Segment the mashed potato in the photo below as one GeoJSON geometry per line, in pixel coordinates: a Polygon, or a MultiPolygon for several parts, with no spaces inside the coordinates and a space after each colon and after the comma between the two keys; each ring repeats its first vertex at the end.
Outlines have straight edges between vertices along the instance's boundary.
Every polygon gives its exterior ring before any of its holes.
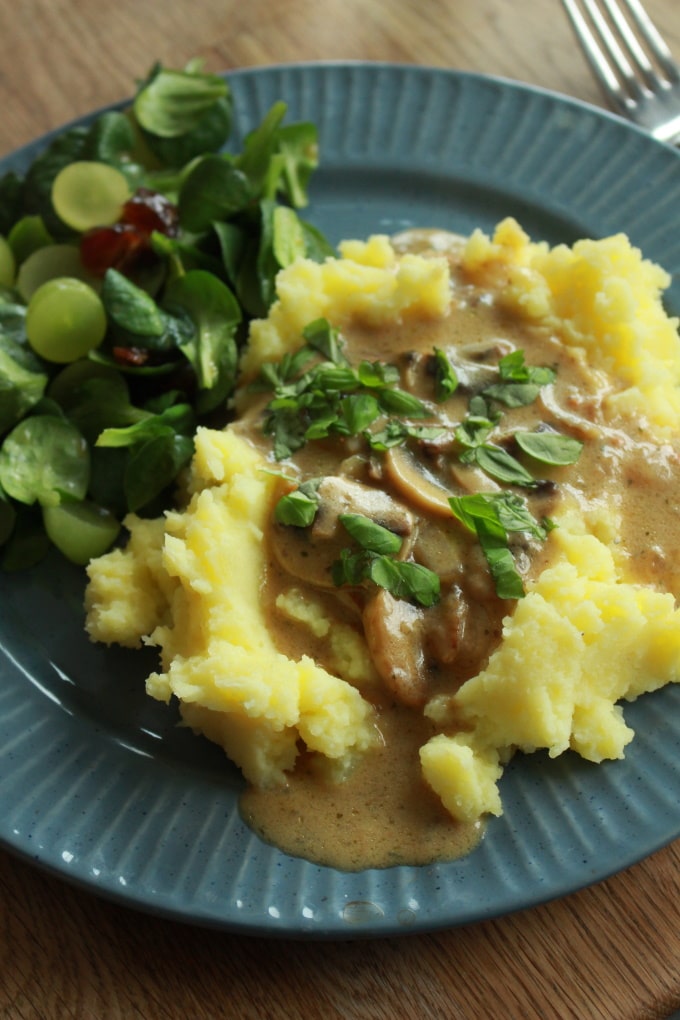
{"type": "MultiPolygon", "coordinates": [[[[147,679],[148,694],[164,702],[177,697],[185,722],[221,745],[255,785],[283,784],[302,749],[327,757],[339,771],[379,744],[380,712],[376,707],[377,673],[361,629],[329,616],[325,591],[316,599],[292,583],[277,595],[276,611],[303,639],[298,655],[284,654],[273,637],[263,605],[262,580],[268,566],[265,533],[281,483],[265,450],[231,427],[222,432],[199,428],[185,506],[154,522],[128,517],[129,544],[90,563],[86,600],[88,632],[93,640],[135,646],[148,643],[160,649],[160,668],[147,679]],[[306,655],[305,634],[311,647],[325,648],[323,656],[306,655]]],[[[593,762],[622,757],[632,735],[620,703],[680,679],[680,621],[674,591],[639,571],[636,557],[627,554],[625,517],[618,494],[611,506],[570,498],[567,485],[535,573],[527,577],[525,597],[507,604],[500,640],[472,677],[425,700],[421,714],[432,732],[419,751],[422,775],[454,818],[466,821],[503,811],[498,781],[511,754],[545,748],[553,757],[571,749],[593,762]]],[[[618,438],[627,421],[656,450],[671,450],[680,429],[680,344],[676,323],[665,314],[660,299],[669,277],[632,247],[623,235],[553,248],[532,242],[513,220],[505,220],[490,239],[477,230],[463,247],[459,266],[468,287],[487,288],[501,308],[526,329],[554,333],[575,363],[588,365],[597,381],[597,411],[606,428],[591,424],[600,442],[615,421],[618,438]]],[[[447,320],[456,304],[448,260],[435,254],[398,253],[386,237],[343,243],[340,258],[320,264],[300,260],[278,274],[277,299],[267,319],[254,322],[242,364],[243,381],[253,380],[262,364],[299,347],[305,325],[323,316],[342,330],[358,324],[363,341],[376,329],[447,320]]],[[[581,414],[584,397],[574,390],[570,401],[581,414]]]]}

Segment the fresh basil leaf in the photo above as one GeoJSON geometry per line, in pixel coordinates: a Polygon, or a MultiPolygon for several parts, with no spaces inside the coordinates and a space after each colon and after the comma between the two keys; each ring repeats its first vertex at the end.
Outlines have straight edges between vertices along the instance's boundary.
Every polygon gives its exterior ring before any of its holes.
{"type": "Polygon", "coordinates": [[[509,492],[497,493],[492,497],[500,523],[507,532],[524,532],[538,539],[543,540],[554,525],[547,526],[536,521],[529,510],[525,500],[517,494],[509,492]]]}
{"type": "Polygon", "coordinates": [[[484,397],[494,400],[508,407],[513,408],[528,406],[534,402],[539,394],[540,388],[537,384],[526,382],[509,382],[494,384],[485,388],[483,392],[484,397]]]}
{"type": "Polygon", "coordinates": [[[502,599],[521,599],[525,594],[522,579],[516,568],[514,560],[508,547],[502,543],[496,544],[496,538],[485,535],[479,539],[494,582],[497,595],[502,599]]]}
{"type": "Polygon", "coordinates": [[[338,519],[350,536],[365,550],[379,554],[395,554],[400,551],[402,544],[402,539],[393,532],[363,515],[357,514],[340,514],[338,519]]]}
{"type": "Polygon", "coordinates": [[[530,473],[524,468],[522,464],[513,457],[504,448],[490,444],[483,444],[475,447],[472,452],[474,461],[485,473],[496,480],[509,484],[535,488],[536,481],[530,473]]]}
{"type": "Polygon", "coordinates": [[[408,561],[396,561],[384,555],[370,559],[368,566],[368,575],[375,584],[388,591],[396,598],[414,602],[425,607],[430,607],[439,601],[440,593],[440,579],[438,575],[423,565],[408,561]]]}
{"type": "Polygon", "coordinates": [[[434,347],[434,367],[435,389],[435,400],[439,403],[443,402],[449,398],[456,390],[458,386],[458,378],[454,368],[444,351],[434,347]]]}
{"type": "Polygon", "coordinates": [[[373,395],[361,394],[351,394],[343,398],[340,403],[340,413],[349,435],[357,435],[363,432],[376,420],[380,413],[379,404],[373,395]]]}
{"type": "Polygon", "coordinates": [[[527,365],[523,350],[515,350],[499,359],[499,368],[500,382],[487,387],[481,392],[484,399],[491,399],[510,407],[528,406],[536,399],[541,387],[553,382],[556,376],[555,372],[548,367],[527,365]]]}
{"type": "Polygon", "coordinates": [[[359,365],[357,369],[357,375],[359,380],[362,385],[368,388],[381,388],[392,386],[399,382],[400,376],[397,368],[394,364],[379,362],[370,362],[363,360],[359,365]]]}
{"type": "Polygon", "coordinates": [[[339,587],[345,584],[353,586],[361,584],[366,579],[368,566],[367,555],[364,551],[355,554],[348,549],[342,549],[338,560],[334,561],[331,566],[331,577],[335,586],[339,587]]]}
{"type": "Polygon", "coordinates": [[[347,361],[342,351],[342,343],[339,331],[324,318],[320,318],[308,324],[303,330],[303,337],[307,345],[320,353],[327,360],[337,365],[346,365],[347,361]]]}
{"type": "Polygon", "coordinates": [[[354,370],[349,366],[329,364],[320,366],[315,370],[311,385],[324,393],[334,392],[339,393],[353,391],[357,386],[357,379],[354,370]]]}
{"type": "Polygon", "coordinates": [[[301,418],[296,404],[291,407],[273,410],[266,414],[263,428],[264,434],[272,437],[273,452],[275,459],[279,461],[286,459],[305,444],[307,425],[301,418]]]}
{"type": "Polygon", "coordinates": [[[300,527],[307,527],[312,524],[317,514],[319,503],[318,498],[304,492],[299,488],[279,499],[275,507],[274,515],[277,522],[284,525],[300,527]]]}
{"type": "Polygon", "coordinates": [[[550,431],[537,431],[535,432],[515,432],[514,438],[521,449],[528,455],[544,464],[560,466],[574,464],[579,458],[584,446],[583,442],[573,437],[550,431]]]}
{"type": "Polygon", "coordinates": [[[545,366],[533,366],[526,363],[524,353],[521,349],[513,351],[499,359],[499,372],[501,380],[522,383],[531,383],[539,387],[553,382],[555,378],[555,371],[545,366]]]}
{"type": "MultiPolygon", "coordinates": [[[[477,494],[449,497],[449,504],[455,517],[477,537],[493,578],[498,598],[521,598],[524,594],[523,584],[508,546],[508,524],[512,518],[511,514],[516,513],[519,501],[515,498],[507,500],[513,494],[477,494]],[[507,516],[502,516],[502,509],[508,506],[507,516]]],[[[522,527],[511,530],[526,530],[522,527]]],[[[531,517],[534,527],[537,523],[531,517]]]]}
{"type": "Polygon", "coordinates": [[[389,449],[402,445],[408,437],[408,429],[406,423],[397,419],[388,419],[383,427],[374,431],[365,431],[364,436],[372,449],[378,452],[384,452],[389,449]]]}
{"type": "Polygon", "coordinates": [[[495,426],[495,422],[484,416],[479,417],[470,414],[456,427],[454,432],[456,440],[464,447],[472,450],[484,443],[495,426]]]}
{"type": "Polygon", "coordinates": [[[419,418],[428,417],[429,413],[424,404],[417,398],[404,390],[386,387],[378,391],[377,398],[382,408],[389,413],[419,418]]]}

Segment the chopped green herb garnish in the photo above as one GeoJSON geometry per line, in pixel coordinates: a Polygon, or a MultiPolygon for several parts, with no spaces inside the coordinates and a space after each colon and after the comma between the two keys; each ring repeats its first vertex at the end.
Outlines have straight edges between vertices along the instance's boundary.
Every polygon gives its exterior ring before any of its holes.
{"type": "Polygon", "coordinates": [[[515,599],[523,597],[524,589],[521,576],[517,570],[509,546],[509,534],[513,532],[525,532],[537,538],[544,539],[548,529],[535,520],[521,498],[510,492],[489,494],[481,493],[450,498],[449,503],[455,517],[476,535],[488,564],[499,597],[505,599],[515,599]]]}
{"type": "Polygon", "coordinates": [[[538,431],[534,432],[514,432],[514,439],[524,452],[541,463],[558,466],[575,464],[578,459],[583,448],[583,442],[572,437],[550,431],[538,431]]]}
{"type": "Polygon", "coordinates": [[[398,553],[401,549],[402,541],[397,534],[378,524],[369,518],[358,514],[341,514],[338,519],[345,529],[361,548],[373,553],[390,555],[398,553]]]}
{"type": "Polygon", "coordinates": [[[318,500],[309,497],[298,489],[281,498],[275,506],[275,518],[278,523],[289,526],[306,527],[312,524],[318,509],[318,500]]]}
{"type": "Polygon", "coordinates": [[[273,390],[273,396],[265,408],[264,431],[273,438],[274,454],[277,459],[285,459],[308,441],[323,439],[333,435],[348,436],[365,434],[376,420],[394,415],[416,418],[426,417],[430,412],[420,400],[396,386],[400,376],[395,366],[378,362],[363,362],[355,370],[346,360],[338,332],[323,318],[307,326],[303,333],[306,344],[293,354],[286,355],[278,364],[265,363],[252,389],[256,391],[273,390]]]}
{"type": "Polygon", "coordinates": [[[435,393],[435,398],[438,403],[445,401],[455,392],[458,386],[458,378],[453,366],[442,349],[434,348],[435,393]]]}
{"type": "Polygon", "coordinates": [[[488,475],[498,481],[508,484],[532,488],[537,484],[532,475],[510,454],[504,448],[488,443],[482,443],[471,448],[461,455],[461,460],[465,463],[474,463],[478,466],[488,475]]]}
{"type": "Polygon", "coordinates": [[[409,561],[398,561],[385,556],[379,556],[370,560],[368,567],[368,577],[380,587],[388,591],[396,598],[414,602],[426,608],[436,604],[440,596],[440,580],[437,574],[421,564],[409,561]]]}
{"type": "Polygon", "coordinates": [[[332,577],[336,586],[348,585],[358,585],[368,579],[389,592],[396,598],[411,601],[425,607],[433,606],[438,600],[440,592],[440,580],[437,574],[422,565],[409,561],[401,561],[393,558],[401,551],[402,541],[397,535],[363,515],[353,514],[339,515],[339,521],[361,548],[359,552],[343,549],[340,556],[332,565],[332,577]]]}
{"type": "Polygon", "coordinates": [[[522,350],[515,350],[499,359],[499,369],[500,381],[486,388],[481,392],[484,398],[493,400],[509,407],[527,406],[535,400],[541,388],[553,382],[556,376],[554,371],[548,367],[527,365],[522,350]]]}

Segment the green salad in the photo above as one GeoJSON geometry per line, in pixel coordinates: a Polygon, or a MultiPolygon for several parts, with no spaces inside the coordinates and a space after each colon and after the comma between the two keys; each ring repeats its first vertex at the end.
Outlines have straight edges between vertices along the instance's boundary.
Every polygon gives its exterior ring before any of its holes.
{"type": "Polygon", "coordinates": [[[87,126],[70,127],[54,138],[21,176],[11,172],[0,178],[0,563],[5,571],[37,564],[53,544],[72,562],[83,565],[115,543],[124,514],[156,515],[171,501],[177,477],[193,455],[193,435],[198,423],[221,426],[227,421],[239,354],[251,318],[265,316],[274,298],[276,273],[300,255],[319,260],[335,253],[323,236],[297,214],[307,203],[307,186],[318,161],[317,134],[313,123],[284,123],[286,104],[278,101],[245,138],[239,151],[231,151],[232,97],[227,79],[204,72],[197,61],[178,71],[155,65],[139,86],[130,108],[104,112],[87,126]]]}

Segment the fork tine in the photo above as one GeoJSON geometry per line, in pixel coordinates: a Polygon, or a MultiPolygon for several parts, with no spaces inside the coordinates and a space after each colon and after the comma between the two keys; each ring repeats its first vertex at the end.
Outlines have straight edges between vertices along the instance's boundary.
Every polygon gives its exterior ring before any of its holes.
{"type": "MultiPolygon", "coordinates": [[[[609,62],[614,65],[615,70],[619,77],[626,85],[629,95],[636,101],[640,101],[644,97],[645,92],[630,63],[595,0],[583,0],[584,7],[587,11],[598,33],[606,51],[609,55],[609,62]]],[[[626,97],[622,90],[620,100],[625,107],[626,97]]],[[[615,5],[610,4],[605,0],[609,9],[615,5]]]]}
{"type": "MultiPolygon", "coordinates": [[[[648,80],[655,80],[655,73],[647,54],[640,44],[638,38],[632,29],[621,8],[616,0],[602,0],[609,15],[617,29],[634,62],[648,80]]],[[[625,4],[632,18],[639,17],[640,11],[634,13],[630,3],[626,4],[626,0],[620,0],[621,4],[625,4]]],[[[638,30],[642,33],[639,20],[634,20],[638,30]]],[[[647,23],[651,23],[647,17],[647,23]]]]}
{"type": "Polygon", "coordinates": [[[625,111],[625,100],[619,80],[612,70],[609,62],[586,19],[574,0],[561,0],[577,38],[596,78],[605,95],[612,104],[625,111]]]}
{"type": "Polygon", "coordinates": [[[610,106],[649,132],[660,141],[680,145],[680,65],[674,61],[668,48],[646,14],[640,0],[560,0],[582,50],[610,106]]]}
{"type": "MultiPolygon", "coordinates": [[[[620,0],[627,10],[636,29],[651,55],[670,83],[680,81],[680,69],[674,60],[668,47],[639,0],[620,0]]],[[[622,36],[641,68],[646,70],[645,63],[649,65],[647,58],[616,3],[605,0],[608,10],[622,36]]]]}

